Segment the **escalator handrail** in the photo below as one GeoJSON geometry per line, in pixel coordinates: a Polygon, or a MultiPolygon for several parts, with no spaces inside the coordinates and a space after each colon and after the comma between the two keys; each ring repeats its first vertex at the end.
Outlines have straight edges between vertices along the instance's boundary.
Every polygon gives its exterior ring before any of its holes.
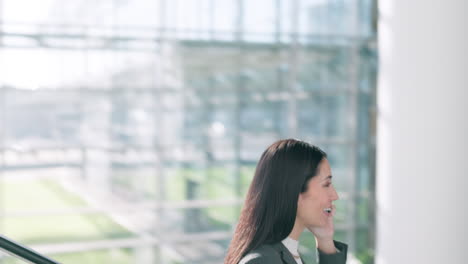
{"type": "Polygon", "coordinates": [[[32,263],[37,264],[61,264],[56,261],[42,255],[37,252],[18,243],[13,241],[10,239],[0,235],[0,249],[8,253],[16,256],[32,263]]]}

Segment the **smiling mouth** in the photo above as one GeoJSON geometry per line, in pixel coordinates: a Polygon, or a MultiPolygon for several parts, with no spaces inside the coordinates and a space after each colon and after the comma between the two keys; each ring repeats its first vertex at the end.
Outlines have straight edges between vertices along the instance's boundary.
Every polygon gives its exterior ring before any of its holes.
{"type": "Polygon", "coordinates": [[[325,208],[323,211],[327,213],[331,213],[332,209],[330,208],[325,208]]]}

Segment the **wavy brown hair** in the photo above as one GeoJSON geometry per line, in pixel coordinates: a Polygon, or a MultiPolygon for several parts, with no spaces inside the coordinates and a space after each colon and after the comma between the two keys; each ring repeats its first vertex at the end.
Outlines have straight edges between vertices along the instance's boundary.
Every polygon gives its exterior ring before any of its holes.
{"type": "Polygon", "coordinates": [[[239,221],[225,259],[224,264],[237,264],[249,252],[264,244],[271,244],[279,242],[286,238],[292,230],[295,222],[299,194],[306,191],[308,181],[316,175],[318,165],[322,159],[326,158],[326,153],[319,148],[303,141],[292,139],[286,139],[275,142],[264,151],[259,161],[242,210],[239,221]]]}

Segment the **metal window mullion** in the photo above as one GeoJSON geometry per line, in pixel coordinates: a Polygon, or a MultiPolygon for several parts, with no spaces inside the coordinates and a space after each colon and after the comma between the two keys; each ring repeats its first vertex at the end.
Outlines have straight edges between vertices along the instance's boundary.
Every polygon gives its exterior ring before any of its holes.
{"type": "MultiPolygon", "coordinates": [[[[3,82],[0,77],[0,213],[4,213],[5,208],[4,187],[5,189],[4,182],[3,173],[5,161],[5,144],[4,146],[5,140],[5,129],[6,125],[5,121],[6,101],[6,89],[3,85],[3,82]]],[[[0,0],[0,60],[1,62],[3,50],[1,50],[3,47],[3,25],[4,21],[3,10],[3,0],[0,0]]],[[[4,221],[3,217],[0,217],[0,233],[4,233],[4,221]]],[[[0,264],[4,261],[0,260],[0,264]]]]}
{"type": "MultiPolygon", "coordinates": [[[[241,137],[241,113],[243,106],[243,92],[245,89],[245,81],[243,72],[244,60],[244,49],[243,45],[244,39],[244,28],[243,24],[244,20],[244,0],[237,0],[237,5],[238,3],[236,22],[235,26],[237,27],[236,32],[236,42],[239,43],[238,51],[240,56],[237,56],[237,63],[239,72],[237,75],[237,80],[234,88],[236,91],[236,100],[234,113],[235,117],[234,134],[234,140],[233,144],[234,148],[234,160],[233,177],[235,177],[235,189],[236,197],[240,198],[243,190],[242,189],[241,169],[240,167],[242,142],[241,137]]],[[[236,214],[240,210],[236,205],[233,209],[235,210],[236,214]]]]}
{"type": "MultiPolygon", "coordinates": [[[[349,157],[350,163],[349,185],[350,199],[348,204],[349,214],[348,220],[352,228],[353,229],[347,232],[347,239],[349,242],[349,248],[351,252],[356,252],[357,236],[357,222],[358,214],[356,205],[358,201],[356,193],[357,185],[359,155],[358,136],[358,120],[359,86],[358,88],[360,59],[359,56],[359,42],[352,42],[352,43],[349,49],[350,54],[349,73],[350,81],[349,79],[350,91],[348,101],[349,102],[348,131],[351,137],[351,149],[349,157]]],[[[352,31],[352,35],[359,36],[358,25],[358,4],[357,1],[353,3],[351,13],[352,31]]]]}
{"type": "MultiPolygon", "coordinates": [[[[298,81],[297,72],[299,65],[298,59],[300,51],[299,38],[299,16],[300,0],[293,0],[291,15],[292,21],[291,36],[292,38],[289,61],[289,77],[286,89],[292,94],[295,90],[295,85],[298,81]]],[[[288,104],[287,105],[288,112],[287,117],[289,137],[297,138],[298,134],[298,125],[297,100],[294,96],[290,96],[287,100],[288,104]]]]}
{"type": "MultiPolygon", "coordinates": [[[[4,85],[0,83],[0,214],[5,213],[5,191],[4,178],[5,158],[5,145],[6,111],[6,96],[7,92],[5,87],[1,86],[4,85]]],[[[4,233],[4,218],[0,216],[0,233],[4,233]]],[[[0,40],[1,42],[1,35],[0,40]]]]}

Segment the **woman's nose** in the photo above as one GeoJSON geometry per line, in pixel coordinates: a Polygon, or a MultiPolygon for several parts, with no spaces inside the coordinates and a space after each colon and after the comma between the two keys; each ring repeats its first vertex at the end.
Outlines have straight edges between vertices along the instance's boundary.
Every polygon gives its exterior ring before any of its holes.
{"type": "Polygon", "coordinates": [[[335,201],[339,199],[339,197],[334,187],[332,190],[332,198],[331,196],[332,201],[335,201]]]}

